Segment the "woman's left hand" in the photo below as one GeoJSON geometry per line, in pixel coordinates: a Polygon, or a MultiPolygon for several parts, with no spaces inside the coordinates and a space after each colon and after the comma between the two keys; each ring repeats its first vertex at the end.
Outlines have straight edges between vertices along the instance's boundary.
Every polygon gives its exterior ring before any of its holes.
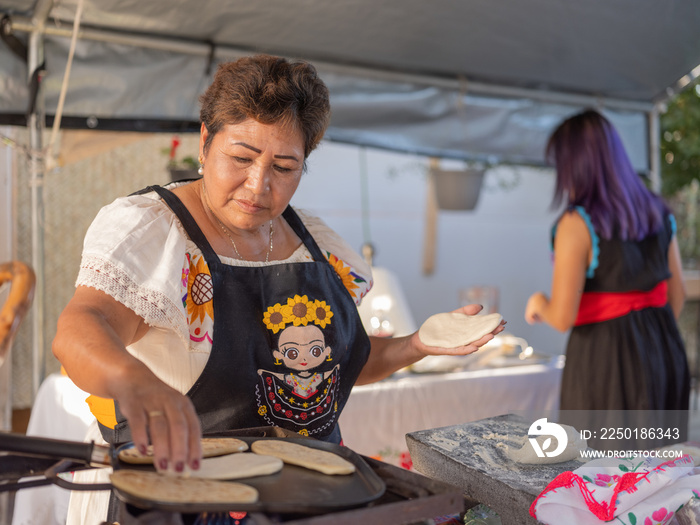
{"type": "MultiPolygon", "coordinates": [[[[395,338],[370,337],[372,347],[369,358],[356,382],[356,386],[375,382],[384,379],[394,372],[412,364],[429,355],[465,355],[475,352],[482,346],[491,340],[504,329],[506,323],[503,319],[500,324],[491,332],[469,344],[451,348],[444,348],[429,346],[422,343],[417,331],[413,334],[395,338]]],[[[458,309],[453,312],[468,315],[477,315],[483,308],[480,304],[471,304],[458,309]]]]}
{"type": "MultiPolygon", "coordinates": [[[[425,355],[466,355],[477,351],[480,347],[484,345],[504,330],[506,324],[506,320],[501,320],[501,322],[494,330],[475,341],[466,345],[450,348],[427,346],[421,342],[417,331],[412,337],[412,342],[419,351],[425,355]]],[[[471,316],[478,314],[484,307],[478,304],[470,304],[453,311],[453,313],[459,313],[471,316]]]]}

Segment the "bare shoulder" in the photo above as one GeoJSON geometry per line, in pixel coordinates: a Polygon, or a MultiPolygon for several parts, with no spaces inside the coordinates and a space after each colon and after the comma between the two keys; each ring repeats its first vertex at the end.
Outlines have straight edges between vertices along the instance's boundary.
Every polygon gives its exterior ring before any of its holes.
{"type": "Polygon", "coordinates": [[[582,216],[574,210],[569,210],[563,214],[557,226],[554,244],[555,244],[555,251],[559,247],[565,246],[569,249],[573,249],[577,252],[581,251],[584,252],[588,251],[592,245],[592,239],[586,222],[582,216]]]}
{"type": "Polygon", "coordinates": [[[202,186],[202,179],[193,181],[177,186],[171,190],[181,201],[192,215],[195,220],[201,228],[203,228],[205,235],[207,227],[208,220],[203,206],[201,190],[202,186]]]}
{"type": "Polygon", "coordinates": [[[199,192],[198,190],[202,183],[198,180],[179,185],[170,190],[185,204],[195,203],[200,201],[199,192]]]}
{"type": "Polygon", "coordinates": [[[586,222],[582,216],[576,210],[569,210],[563,214],[558,223],[557,228],[557,235],[575,236],[581,238],[590,238],[590,236],[586,222]]]}
{"type": "Polygon", "coordinates": [[[558,224],[558,228],[564,227],[572,229],[579,228],[588,229],[585,221],[581,214],[576,211],[577,210],[567,210],[561,217],[558,224]]]}

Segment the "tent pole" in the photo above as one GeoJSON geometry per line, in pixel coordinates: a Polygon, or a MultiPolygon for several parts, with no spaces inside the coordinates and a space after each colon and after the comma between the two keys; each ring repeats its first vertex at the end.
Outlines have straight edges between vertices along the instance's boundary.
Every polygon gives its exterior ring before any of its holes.
{"type": "Polygon", "coordinates": [[[661,194],[661,160],[660,137],[660,105],[656,104],[648,114],[649,150],[649,157],[651,189],[657,194],[661,194]]]}
{"type": "MultiPolygon", "coordinates": [[[[33,343],[32,348],[32,392],[35,397],[40,384],[43,379],[45,370],[45,343],[44,330],[45,290],[44,253],[44,213],[43,190],[45,167],[42,146],[42,137],[45,124],[44,102],[41,86],[41,72],[39,72],[36,97],[32,105],[32,110],[28,115],[27,127],[29,132],[30,152],[29,164],[31,201],[32,264],[36,277],[36,282],[32,320],[33,343]]],[[[34,11],[28,46],[28,80],[31,84],[34,74],[44,65],[44,44],[45,24],[53,4],[53,0],[39,0],[34,11]]]]}

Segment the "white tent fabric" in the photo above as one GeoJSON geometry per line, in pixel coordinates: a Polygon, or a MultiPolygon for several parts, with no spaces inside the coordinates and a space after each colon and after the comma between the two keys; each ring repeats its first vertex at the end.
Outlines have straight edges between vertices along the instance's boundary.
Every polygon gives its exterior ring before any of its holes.
{"type": "MultiPolygon", "coordinates": [[[[541,163],[544,141],[557,121],[590,104],[602,108],[620,129],[638,170],[649,171],[649,138],[646,119],[657,103],[688,82],[700,62],[700,3],[695,0],[439,0],[335,0],[267,0],[261,3],[226,0],[84,0],[81,30],[64,110],[67,126],[107,128],[117,125],[129,130],[154,129],[153,120],[172,127],[197,121],[197,97],[208,83],[215,64],[247,53],[268,52],[314,62],[331,89],[333,112],[329,139],[436,156],[483,159],[494,162],[541,163]]],[[[45,45],[46,75],[43,88],[48,116],[55,112],[69,45],[69,35],[79,0],[0,0],[0,12],[9,16],[7,32],[26,43],[35,10],[48,6],[45,45]]],[[[27,65],[0,43],[0,118],[21,117],[30,103],[27,65]]]]}

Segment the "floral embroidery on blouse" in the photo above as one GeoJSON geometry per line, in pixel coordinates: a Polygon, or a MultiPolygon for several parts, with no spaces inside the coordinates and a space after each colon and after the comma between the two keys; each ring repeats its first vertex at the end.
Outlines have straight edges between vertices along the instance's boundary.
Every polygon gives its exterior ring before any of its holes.
{"type": "Polygon", "coordinates": [[[203,257],[196,257],[196,264],[190,259],[190,266],[188,282],[187,286],[189,291],[187,303],[188,314],[193,320],[196,318],[201,322],[206,315],[213,319],[213,287],[211,275],[203,257]]]}
{"type": "Polygon", "coordinates": [[[358,283],[366,283],[366,280],[356,273],[352,271],[352,267],[345,265],[344,261],[329,252],[326,252],[326,257],[333,268],[341,278],[344,285],[353,298],[357,298],[355,290],[360,288],[358,283]]]}
{"type": "MultiPolygon", "coordinates": [[[[190,336],[191,341],[198,343],[207,342],[211,345],[212,339],[209,333],[213,326],[213,285],[208,266],[202,256],[188,254],[187,259],[189,264],[185,302],[187,311],[190,336]]],[[[183,267],[183,276],[186,271],[183,267]]]]}

